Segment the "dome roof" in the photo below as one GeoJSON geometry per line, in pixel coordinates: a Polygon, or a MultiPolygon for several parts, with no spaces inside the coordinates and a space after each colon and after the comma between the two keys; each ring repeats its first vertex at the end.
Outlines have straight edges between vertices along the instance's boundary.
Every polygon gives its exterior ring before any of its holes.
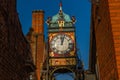
{"type": "Polygon", "coordinates": [[[66,14],[63,12],[62,13],[62,14],[59,13],[53,16],[51,22],[55,23],[56,22],[61,19],[65,21],[66,22],[71,22],[71,20],[70,16],[66,14]]]}
{"type": "Polygon", "coordinates": [[[62,11],[62,3],[60,3],[60,7],[59,12],[55,15],[51,17],[53,18],[48,17],[47,21],[45,22],[47,23],[49,27],[60,27],[60,25],[64,27],[72,27],[74,24],[76,20],[75,17],[71,16],[73,17],[71,17],[67,14],[62,11]]]}

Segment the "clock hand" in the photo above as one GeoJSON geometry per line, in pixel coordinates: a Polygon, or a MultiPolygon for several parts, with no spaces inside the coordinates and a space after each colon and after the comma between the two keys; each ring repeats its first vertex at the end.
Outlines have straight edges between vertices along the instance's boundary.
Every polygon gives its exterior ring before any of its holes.
{"type": "Polygon", "coordinates": [[[64,36],[65,35],[61,36],[61,45],[63,45],[64,40],[64,36]]]}

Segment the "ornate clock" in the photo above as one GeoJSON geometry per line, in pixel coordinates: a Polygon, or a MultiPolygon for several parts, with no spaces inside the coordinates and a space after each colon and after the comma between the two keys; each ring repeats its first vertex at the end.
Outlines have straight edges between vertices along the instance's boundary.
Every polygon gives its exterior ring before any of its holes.
{"type": "Polygon", "coordinates": [[[62,6],[60,6],[60,8],[59,13],[58,13],[55,15],[51,17],[48,17],[47,21],[46,22],[48,26],[48,44],[46,45],[47,47],[46,53],[49,53],[47,54],[46,54],[46,58],[45,58],[46,60],[48,72],[47,77],[51,80],[56,79],[54,78],[55,74],[60,73],[73,73],[74,80],[79,78],[76,76],[78,75],[77,68],[77,60],[78,60],[76,48],[76,41],[75,30],[76,32],[75,27],[75,25],[74,25],[76,21],[75,17],[71,17],[67,14],[62,11],[62,6]]]}
{"type": "Polygon", "coordinates": [[[69,53],[72,49],[73,51],[74,43],[74,42],[70,36],[66,34],[59,34],[55,35],[51,40],[50,43],[50,47],[53,52],[59,54],[64,54],[69,53]]]}

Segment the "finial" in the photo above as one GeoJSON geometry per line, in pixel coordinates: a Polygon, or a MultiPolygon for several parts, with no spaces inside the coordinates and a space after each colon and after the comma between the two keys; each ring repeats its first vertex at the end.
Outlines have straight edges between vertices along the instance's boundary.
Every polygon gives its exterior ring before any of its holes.
{"type": "Polygon", "coordinates": [[[60,5],[59,3],[60,9],[60,13],[62,10],[62,1],[60,0],[60,5]]]}
{"type": "Polygon", "coordinates": [[[71,16],[73,17],[71,19],[73,24],[75,24],[76,20],[75,16],[71,16]]]}
{"type": "Polygon", "coordinates": [[[48,17],[47,21],[45,22],[49,25],[50,25],[51,17],[48,17]]]}

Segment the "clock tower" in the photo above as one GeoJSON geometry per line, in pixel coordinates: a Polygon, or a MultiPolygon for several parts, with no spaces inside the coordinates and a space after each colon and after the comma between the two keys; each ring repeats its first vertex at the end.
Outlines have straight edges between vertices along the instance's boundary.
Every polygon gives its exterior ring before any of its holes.
{"type": "MultiPolygon", "coordinates": [[[[71,78],[74,80],[80,80],[78,79],[79,71],[77,70],[78,56],[77,58],[76,45],[76,40],[75,31],[75,27],[74,25],[76,20],[74,16],[70,17],[70,16],[63,12],[62,7],[62,3],[60,3],[60,8],[58,13],[52,17],[48,17],[48,18],[46,22],[48,26],[48,47],[47,62],[46,60],[47,64],[47,73],[44,73],[48,75],[46,80],[56,80],[57,75],[61,74],[70,73],[68,74],[73,77],[71,78]]],[[[44,74],[43,75],[41,79],[43,80],[44,74]]],[[[81,77],[79,76],[79,78],[81,77]]]]}

